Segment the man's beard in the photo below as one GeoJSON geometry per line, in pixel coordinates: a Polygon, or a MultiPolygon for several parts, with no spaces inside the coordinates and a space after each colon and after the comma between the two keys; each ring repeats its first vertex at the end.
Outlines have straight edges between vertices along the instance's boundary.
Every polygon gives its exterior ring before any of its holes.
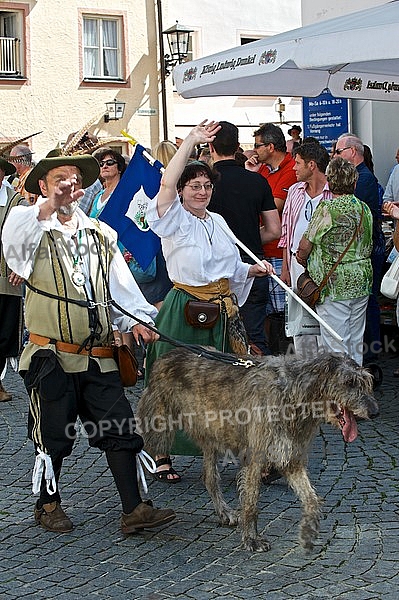
{"type": "Polygon", "coordinates": [[[79,204],[79,201],[75,201],[67,205],[60,206],[57,210],[57,213],[63,216],[72,216],[76,210],[79,204]]]}

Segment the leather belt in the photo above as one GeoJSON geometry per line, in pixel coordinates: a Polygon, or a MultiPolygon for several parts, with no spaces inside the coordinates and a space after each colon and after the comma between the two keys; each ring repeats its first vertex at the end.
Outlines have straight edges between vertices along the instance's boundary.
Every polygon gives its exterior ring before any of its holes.
{"type": "Polygon", "coordinates": [[[87,356],[107,358],[113,358],[113,348],[108,346],[96,346],[88,350],[84,348],[79,351],[81,345],[68,343],[60,341],[36,334],[30,332],[29,341],[36,345],[43,346],[50,344],[55,345],[56,349],[63,352],[87,356]]]}

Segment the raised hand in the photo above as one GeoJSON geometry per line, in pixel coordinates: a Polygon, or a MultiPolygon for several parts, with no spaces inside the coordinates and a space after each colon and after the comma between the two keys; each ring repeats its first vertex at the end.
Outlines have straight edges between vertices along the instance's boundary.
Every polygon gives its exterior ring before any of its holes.
{"type": "Polygon", "coordinates": [[[247,159],[244,166],[248,170],[254,172],[258,172],[260,168],[261,164],[258,159],[258,155],[254,154],[247,159]]]}
{"type": "Polygon", "coordinates": [[[77,183],[77,179],[76,176],[73,176],[69,179],[60,181],[55,187],[52,195],[49,195],[49,200],[52,204],[55,210],[62,206],[66,206],[70,204],[79,200],[84,194],[84,190],[80,189],[74,190],[77,183]]]}
{"type": "Polygon", "coordinates": [[[221,127],[218,122],[212,121],[211,120],[208,124],[206,119],[200,123],[192,129],[189,135],[195,145],[200,144],[211,143],[215,138],[216,134],[220,129],[221,127]]]}

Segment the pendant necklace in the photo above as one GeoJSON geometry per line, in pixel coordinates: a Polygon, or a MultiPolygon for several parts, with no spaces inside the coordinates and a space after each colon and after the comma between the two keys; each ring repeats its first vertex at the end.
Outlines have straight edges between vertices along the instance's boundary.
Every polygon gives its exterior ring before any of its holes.
{"type": "Polygon", "coordinates": [[[214,234],[215,226],[214,221],[211,215],[207,215],[209,216],[209,220],[206,219],[206,217],[204,218],[199,217],[195,215],[204,228],[208,238],[210,245],[212,245],[212,239],[214,234]],[[208,229],[207,222],[211,223],[212,228],[210,232],[208,229]]]}
{"type": "Polygon", "coordinates": [[[71,277],[72,282],[78,287],[81,287],[85,285],[87,279],[82,266],[83,262],[80,254],[81,236],[81,230],[78,230],[77,235],[71,236],[76,246],[77,253],[73,258],[73,271],[71,277]]]}

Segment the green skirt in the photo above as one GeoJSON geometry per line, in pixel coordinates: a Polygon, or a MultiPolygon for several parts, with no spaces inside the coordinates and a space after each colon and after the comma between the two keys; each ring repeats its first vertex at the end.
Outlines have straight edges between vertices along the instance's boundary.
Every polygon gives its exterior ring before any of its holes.
{"type": "MultiPolygon", "coordinates": [[[[183,291],[173,288],[168,293],[160,310],[155,322],[159,332],[184,343],[215,347],[219,351],[232,352],[227,335],[227,318],[222,314],[212,329],[195,328],[187,324],[184,315],[185,303],[193,297],[183,291]]],[[[145,377],[145,385],[147,385],[152,366],[157,358],[174,349],[176,347],[162,340],[148,345],[146,356],[145,377]]],[[[184,431],[177,431],[171,453],[174,454],[195,456],[203,454],[184,431]]]]}

